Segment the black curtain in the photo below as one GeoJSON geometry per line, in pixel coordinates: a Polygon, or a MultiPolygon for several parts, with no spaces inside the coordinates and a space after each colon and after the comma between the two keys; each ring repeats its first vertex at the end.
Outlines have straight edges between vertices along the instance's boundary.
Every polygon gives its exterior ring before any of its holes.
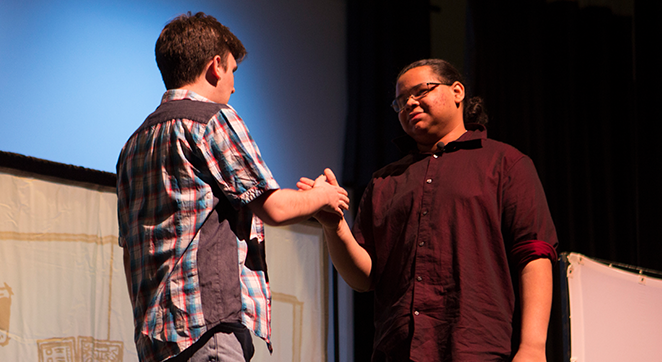
{"type": "MultiPolygon", "coordinates": [[[[471,35],[467,40],[469,78],[476,93],[484,97],[491,120],[488,128],[490,137],[514,145],[534,160],[545,188],[559,238],[559,251],[579,252],[591,257],[662,271],[662,245],[657,225],[662,221],[662,214],[659,210],[662,193],[657,183],[662,170],[657,139],[661,128],[655,104],[660,100],[662,28],[659,22],[662,6],[659,2],[635,1],[633,14],[616,14],[608,7],[581,7],[575,2],[522,1],[496,4],[490,1],[468,0],[468,13],[471,35]]],[[[548,347],[548,360],[564,360],[560,302],[557,276],[556,291],[548,347]]]]}
{"type": "Polygon", "coordinates": [[[636,183],[636,209],[632,211],[636,216],[636,240],[622,240],[623,243],[634,242],[637,246],[636,260],[628,261],[644,267],[662,271],[662,245],[660,229],[662,222],[662,190],[659,185],[662,174],[662,149],[658,138],[662,131],[662,123],[660,118],[659,107],[662,94],[662,26],[660,20],[662,16],[662,2],[635,1],[634,32],[633,36],[635,93],[635,136],[635,157],[631,162],[636,163],[636,171],[633,176],[636,183]]]}
{"type": "MultiPolygon", "coordinates": [[[[559,237],[559,251],[579,252],[591,257],[662,271],[662,241],[657,226],[662,223],[662,214],[659,210],[662,194],[658,181],[662,170],[658,140],[662,123],[656,111],[661,95],[662,65],[662,2],[635,0],[632,14],[620,14],[607,7],[580,7],[577,2],[533,0],[498,2],[487,0],[467,0],[467,30],[465,68],[469,92],[485,99],[490,120],[487,126],[489,137],[513,145],[533,159],[546,192],[559,237]]],[[[395,115],[387,106],[393,95],[394,78],[400,68],[412,61],[429,56],[428,38],[421,32],[429,28],[429,4],[421,1],[414,12],[408,4],[393,9],[384,5],[371,6],[348,2],[348,22],[349,108],[343,182],[355,190],[354,206],[372,172],[399,156],[389,141],[401,131],[395,115]],[[401,34],[400,41],[390,42],[401,34]]],[[[371,342],[372,304],[361,300],[355,305],[356,361],[366,361],[371,342]]],[[[562,361],[559,300],[555,299],[548,354],[549,361],[562,361]]]]}
{"type": "MultiPolygon", "coordinates": [[[[399,70],[411,62],[430,57],[430,5],[428,0],[398,0],[389,2],[373,1],[347,1],[347,22],[348,110],[342,184],[352,192],[352,210],[356,211],[361,196],[374,171],[401,157],[391,140],[403,133],[395,113],[390,107],[394,94],[395,78],[399,70]]],[[[374,331],[372,293],[354,293],[354,327],[355,361],[370,361],[374,331]]]]}
{"type": "MultiPolygon", "coordinates": [[[[343,171],[343,185],[360,195],[375,171],[400,157],[396,148],[391,144],[391,140],[403,133],[395,113],[389,106],[394,97],[395,77],[402,68],[412,62],[430,56],[430,38],[429,1],[414,0],[386,1],[347,1],[347,23],[348,110],[343,171]]],[[[359,205],[355,201],[354,210],[359,205]]]]}
{"type": "Polygon", "coordinates": [[[638,136],[633,44],[633,17],[614,15],[610,9],[597,7],[580,8],[576,2],[528,1],[497,6],[492,1],[470,1],[470,13],[474,27],[474,38],[469,40],[467,46],[476,50],[472,78],[475,92],[484,96],[491,120],[488,128],[490,137],[506,142],[520,149],[534,160],[546,191],[560,240],[560,251],[573,251],[600,258],[638,265],[642,264],[641,244],[637,236],[637,210],[638,136]]]}

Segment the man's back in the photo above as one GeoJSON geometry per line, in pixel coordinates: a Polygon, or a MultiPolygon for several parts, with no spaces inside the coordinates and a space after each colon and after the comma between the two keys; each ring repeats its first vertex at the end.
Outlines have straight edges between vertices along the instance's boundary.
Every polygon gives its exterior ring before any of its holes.
{"type": "MultiPolygon", "coordinates": [[[[208,329],[219,323],[242,323],[242,294],[238,264],[243,266],[244,260],[239,260],[240,249],[253,239],[259,240],[262,225],[243,204],[259,184],[263,190],[279,188],[269,171],[264,165],[243,123],[229,106],[208,102],[193,93],[179,90],[166,93],[166,100],[131,137],[123,149],[118,162],[118,187],[120,234],[124,244],[130,251],[134,316],[137,321],[136,337],[139,350],[165,357],[188,347],[208,329]],[[162,340],[165,345],[156,350],[148,339],[162,340]],[[199,248],[206,251],[198,254],[199,248]]],[[[268,287],[264,281],[257,303],[267,310],[268,287]]],[[[265,328],[262,332],[266,338],[269,331],[265,328]]],[[[264,270],[252,271],[265,274],[264,270]]]]}

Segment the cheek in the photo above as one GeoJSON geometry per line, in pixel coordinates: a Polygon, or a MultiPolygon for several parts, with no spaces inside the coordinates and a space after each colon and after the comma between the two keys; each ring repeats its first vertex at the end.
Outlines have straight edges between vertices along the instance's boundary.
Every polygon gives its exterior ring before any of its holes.
{"type": "Polygon", "coordinates": [[[406,112],[401,112],[399,113],[398,114],[398,119],[400,123],[400,125],[404,128],[408,127],[407,126],[407,117],[405,113],[406,112]]]}
{"type": "Polygon", "coordinates": [[[453,102],[449,98],[445,97],[435,97],[435,98],[428,100],[427,105],[426,103],[427,108],[431,114],[437,114],[441,112],[442,113],[450,106],[451,106],[453,102]]]}

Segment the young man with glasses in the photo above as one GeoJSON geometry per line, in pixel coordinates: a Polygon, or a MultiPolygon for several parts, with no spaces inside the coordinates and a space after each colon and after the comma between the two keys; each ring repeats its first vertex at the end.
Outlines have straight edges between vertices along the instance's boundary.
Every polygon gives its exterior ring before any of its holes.
{"type": "Polygon", "coordinates": [[[323,210],[339,216],[349,205],[346,191],[319,178],[310,190],[303,191],[280,189],[262,158],[243,121],[227,103],[234,92],[234,72],[247,52],[238,38],[211,16],[189,13],[175,19],[165,26],[156,43],[156,59],[167,89],[160,105],[127,141],[117,162],[119,242],[124,249],[124,262],[131,300],[134,310],[136,347],[141,361],[249,361],[254,351],[249,330],[265,340],[270,348],[270,293],[266,271],[263,222],[272,225],[282,225],[308,219],[315,212],[323,210]]]}
{"type": "MultiPolygon", "coordinates": [[[[545,348],[552,296],[552,262],[556,260],[557,238],[544,193],[533,164],[529,158],[510,146],[487,138],[484,125],[487,120],[480,98],[466,99],[462,78],[455,68],[443,60],[431,59],[416,62],[403,69],[397,79],[395,99],[392,105],[407,136],[397,141],[406,156],[376,172],[364,193],[352,231],[344,219],[322,212],[315,215],[323,225],[328,246],[335,266],[350,286],[359,291],[374,290],[375,332],[373,361],[507,361],[514,357],[513,361],[545,361],[545,348]]],[[[297,186],[308,189],[314,181],[303,178],[297,186]]],[[[327,179],[337,184],[331,172],[326,170],[327,179]]]]}

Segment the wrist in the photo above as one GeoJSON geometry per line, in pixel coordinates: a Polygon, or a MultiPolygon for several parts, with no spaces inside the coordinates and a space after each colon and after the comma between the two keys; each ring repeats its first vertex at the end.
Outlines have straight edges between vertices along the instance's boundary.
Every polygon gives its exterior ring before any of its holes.
{"type": "Polygon", "coordinates": [[[527,342],[523,341],[519,346],[517,354],[527,356],[540,358],[545,357],[546,353],[546,342],[527,342]]]}

